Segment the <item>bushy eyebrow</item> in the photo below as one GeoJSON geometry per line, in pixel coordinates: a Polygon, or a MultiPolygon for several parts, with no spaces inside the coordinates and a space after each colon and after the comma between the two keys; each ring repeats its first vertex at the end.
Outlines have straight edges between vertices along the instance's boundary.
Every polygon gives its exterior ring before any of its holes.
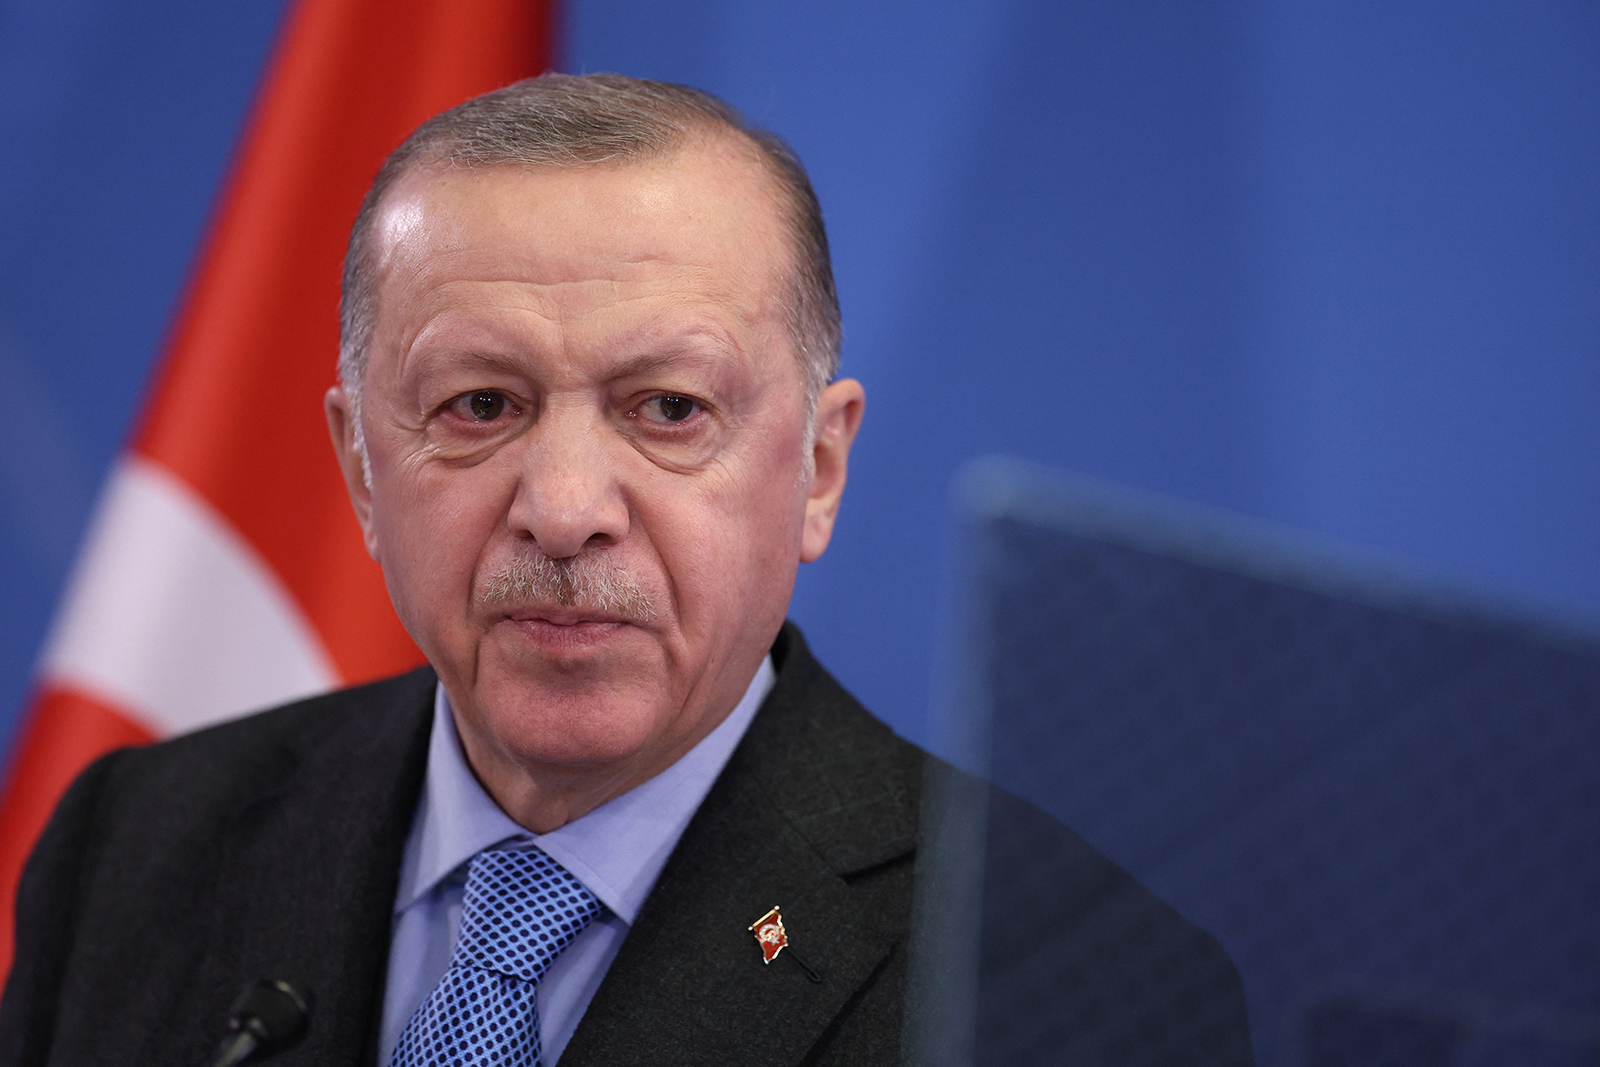
{"type": "Polygon", "coordinates": [[[659,372],[688,367],[713,367],[716,361],[712,358],[696,353],[676,351],[666,353],[638,355],[624,360],[614,367],[607,376],[612,382],[637,377],[648,376],[659,372]]]}
{"type": "Polygon", "coordinates": [[[466,351],[451,354],[446,361],[451,366],[478,368],[510,374],[520,374],[522,369],[514,359],[486,351],[466,351]]]}
{"type": "Polygon", "coordinates": [[[730,359],[742,363],[746,355],[735,339],[718,329],[692,329],[644,340],[641,346],[645,351],[621,360],[608,372],[607,379],[614,381],[681,368],[696,368],[716,369],[730,359]]]}
{"type": "Polygon", "coordinates": [[[415,373],[428,377],[441,372],[475,371],[500,373],[509,376],[520,376],[525,372],[513,358],[497,354],[491,350],[461,350],[430,354],[425,358],[418,358],[414,349],[404,354],[399,373],[403,379],[415,373]]]}

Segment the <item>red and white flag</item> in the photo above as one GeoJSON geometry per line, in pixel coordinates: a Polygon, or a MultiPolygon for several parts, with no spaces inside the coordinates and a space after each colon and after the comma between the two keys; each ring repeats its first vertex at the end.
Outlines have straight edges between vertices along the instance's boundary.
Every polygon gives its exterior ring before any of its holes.
{"type": "Polygon", "coordinates": [[[134,437],[112,472],[44,652],[37,690],[10,756],[0,809],[0,969],[10,969],[14,889],[23,863],[55,803],[75,775],[105,750],[196,728],[290,699],[400,671],[422,661],[390,607],[379,569],[366,555],[329,445],[321,397],[334,380],[339,279],[345,241],[364,191],[385,155],[426,117],[469,97],[545,69],[552,51],[552,0],[293,0],[134,437]]]}

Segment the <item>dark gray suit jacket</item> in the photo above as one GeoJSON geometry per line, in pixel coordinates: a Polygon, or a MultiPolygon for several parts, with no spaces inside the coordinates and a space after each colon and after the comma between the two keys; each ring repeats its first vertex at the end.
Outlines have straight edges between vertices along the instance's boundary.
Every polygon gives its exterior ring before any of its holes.
{"type": "MultiPolygon", "coordinates": [[[[207,1064],[222,1034],[230,1004],[241,988],[261,978],[292,977],[312,987],[316,1000],[309,1036],[274,1064],[373,1064],[398,867],[424,774],[435,675],[427,670],[310,700],[158,745],[115,753],[96,763],[71,787],[29,863],[18,896],[16,961],[0,1009],[0,1064],[207,1064]]],[[[773,649],[780,679],[674,852],[562,1058],[563,1067],[633,1064],[895,1064],[903,1057],[920,801],[929,775],[961,780],[870,717],[812,658],[792,626],[773,649]],[[748,925],[780,904],[793,948],[820,980],[785,955],[765,966],[748,925]]],[[[990,865],[1037,861],[1037,878],[994,878],[984,901],[984,986],[1006,991],[1023,981],[1033,1006],[1019,1016],[1008,992],[1003,1013],[978,1020],[979,1037],[1029,1054],[1035,1062],[1248,1065],[1249,1054],[1238,978],[1220,948],[1058,824],[1000,793],[989,812],[1007,813],[1008,832],[993,837],[990,865]],[[1047,908],[1052,932],[1015,947],[1013,917],[1038,918],[1047,908]]]]}

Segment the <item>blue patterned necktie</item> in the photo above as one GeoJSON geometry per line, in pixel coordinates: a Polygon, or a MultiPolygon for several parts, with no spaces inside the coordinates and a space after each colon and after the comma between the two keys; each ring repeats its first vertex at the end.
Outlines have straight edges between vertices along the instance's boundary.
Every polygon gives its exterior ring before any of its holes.
{"type": "Polygon", "coordinates": [[[409,1021],[391,1058],[391,1067],[433,1067],[437,1065],[539,1067],[541,1047],[534,987],[556,958],[601,910],[600,902],[573,875],[540,850],[490,850],[479,853],[469,864],[459,936],[447,973],[409,1021]]]}

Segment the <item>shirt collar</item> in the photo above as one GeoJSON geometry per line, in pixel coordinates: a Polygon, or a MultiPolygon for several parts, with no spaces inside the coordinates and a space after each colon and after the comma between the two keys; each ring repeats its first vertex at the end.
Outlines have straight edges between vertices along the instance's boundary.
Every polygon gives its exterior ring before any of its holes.
{"type": "Polygon", "coordinates": [[[441,683],[437,688],[425,783],[403,858],[395,915],[399,915],[453,876],[460,874],[469,860],[480,851],[499,844],[536,845],[576,876],[612,913],[631,924],[675,845],[777,679],[770,657],[765,658],[734,711],[692,749],[660,774],[546,835],[533,834],[515,823],[484,790],[467,763],[453,721],[453,711],[441,683]]]}

